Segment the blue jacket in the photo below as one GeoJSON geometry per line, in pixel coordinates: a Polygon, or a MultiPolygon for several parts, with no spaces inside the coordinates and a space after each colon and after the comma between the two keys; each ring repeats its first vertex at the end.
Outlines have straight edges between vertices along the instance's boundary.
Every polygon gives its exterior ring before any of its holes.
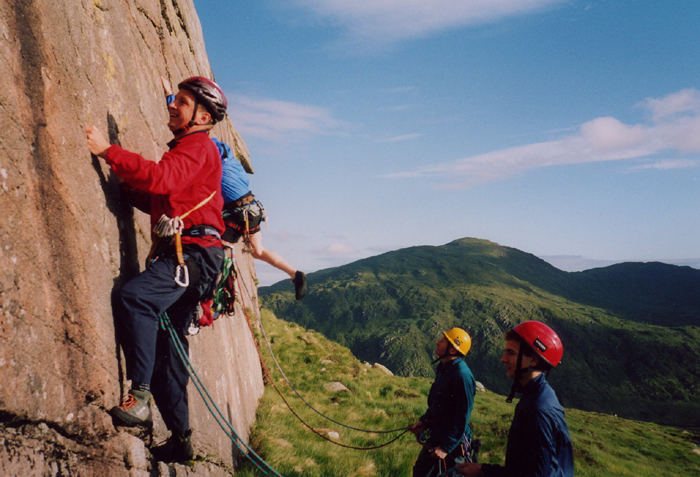
{"type": "Polygon", "coordinates": [[[428,411],[419,419],[426,424],[430,431],[430,436],[426,444],[432,447],[440,447],[448,453],[453,451],[459,444],[463,436],[471,437],[471,429],[468,424],[474,403],[475,391],[475,381],[471,371],[462,357],[439,364],[436,371],[436,378],[430,390],[428,398],[428,411]]]}
{"type": "Polygon", "coordinates": [[[574,471],[573,448],[564,415],[564,411],[551,387],[546,380],[543,373],[527,383],[524,388],[522,396],[516,407],[508,437],[505,467],[486,464],[482,465],[482,475],[489,477],[573,477],[574,471]]]}
{"type": "Polygon", "coordinates": [[[212,138],[213,142],[217,145],[222,161],[222,178],[221,187],[224,200],[224,205],[236,200],[250,192],[249,182],[244,169],[240,162],[233,154],[230,147],[225,143],[220,141],[216,138],[212,138]]]}

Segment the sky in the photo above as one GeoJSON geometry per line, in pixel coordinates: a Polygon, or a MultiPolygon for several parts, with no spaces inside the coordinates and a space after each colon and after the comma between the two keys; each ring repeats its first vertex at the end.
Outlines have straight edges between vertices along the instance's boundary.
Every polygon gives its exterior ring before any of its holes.
{"type": "MultiPolygon", "coordinates": [[[[265,207],[270,219],[262,232],[264,245],[306,273],[337,266],[393,250],[422,245],[442,245],[466,236],[484,239],[536,255],[563,270],[576,271],[624,261],[658,261],[700,268],[700,4],[697,0],[380,0],[194,0],[215,79],[229,98],[229,117],[249,148],[255,173],[249,176],[252,191],[265,207]]],[[[271,285],[287,276],[263,262],[255,263],[261,285],[271,285]]]]}

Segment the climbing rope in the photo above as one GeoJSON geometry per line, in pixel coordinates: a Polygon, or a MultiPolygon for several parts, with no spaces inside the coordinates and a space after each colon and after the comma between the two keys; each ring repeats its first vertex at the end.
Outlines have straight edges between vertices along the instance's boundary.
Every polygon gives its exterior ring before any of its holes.
{"type": "MultiPolygon", "coordinates": [[[[368,450],[377,449],[388,445],[397,440],[409,431],[410,426],[396,429],[383,431],[377,430],[369,430],[352,427],[337,421],[323,414],[305,400],[291,383],[285,374],[276,358],[263,326],[260,314],[257,312],[257,308],[252,305],[252,295],[243,283],[247,297],[250,299],[251,307],[255,313],[261,328],[267,347],[276,366],[288,385],[299,398],[310,408],[320,416],[338,425],[352,430],[369,433],[385,434],[403,431],[399,435],[387,442],[378,446],[364,447],[358,447],[346,445],[333,440],[317,431],[303,420],[294,410],[282,394],[275,384],[265,364],[258,348],[256,347],[263,370],[272,385],[290,410],[300,422],[320,437],[330,442],[339,446],[359,450],[368,450]]],[[[247,308],[243,303],[242,307],[251,332],[254,339],[254,334],[251,322],[247,312],[247,308]]],[[[240,276],[240,269],[237,274],[240,276]]]]}
{"type": "Polygon", "coordinates": [[[201,380],[196,372],[189,359],[186,351],[166,312],[159,315],[160,323],[163,329],[167,330],[175,347],[177,354],[187,369],[189,375],[196,388],[210,412],[225,433],[242,453],[266,476],[271,475],[277,477],[283,477],[263,459],[249,447],[241,437],[236,432],[233,426],[225,417],[214,401],[206,387],[201,380]]]}

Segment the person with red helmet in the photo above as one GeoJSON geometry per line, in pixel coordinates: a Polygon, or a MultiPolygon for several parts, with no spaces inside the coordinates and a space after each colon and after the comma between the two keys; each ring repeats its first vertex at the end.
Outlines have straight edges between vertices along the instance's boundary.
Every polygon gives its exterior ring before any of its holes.
{"type": "Polygon", "coordinates": [[[471,463],[459,464],[454,475],[494,477],[574,477],[573,449],[562,406],[544,376],[561,362],[563,347],[559,337],[548,325],[535,321],[527,321],[508,331],[505,336],[505,351],[500,361],[505,365],[507,376],[515,381],[506,402],[511,402],[515,392],[521,392],[522,396],[516,407],[507,442],[505,466],[471,463]]]}
{"type": "Polygon", "coordinates": [[[428,409],[424,414],[410,429],[423,446],[413,468],[413,477],[433,477],[454,467],[457,462],[471,462],[473,457],[472,433],[469,424],[475,397],[476,383],[472,373],[464,360],[471,346],[471,338],[467,332],[459,328],[453,328],[443,333],[437,342],[435,352],[440,362],[436,370],[436,377],[428,396],[428,409]]]}
{"type": "Polygon", "coordinates": [[[222,167],[217,147],[209,137],[209,131],[217,121],[224,119],[227,105],[225,95],[216,83],[203,77],[192,77],[180,82],[178,92],[168,106],[169,117],[167,125],[174,137],[160,161],[152,161],[110,142],[93,124],[86,128],[88,148],[93,155],[103,158],[120,180],[123,193],[136,208],[150,214],[153,245],[144,271],[126,283],[120,290],[114,305],[118,336],[126,358],[126,374],[131,383],[130,390],[110,412],[116,424],[126,426],[151,426],[152,420],[149,401],[153,398],[171,435],[167,443],[150,450],[161,461],[187,461],[193,458],[187,394],[188,372],[178,356],[167,332],[159,327],[159,315],[166,311],[186,351],[188,326],[195,315],[198,303],[212,295],[224,258],[221,236],[225,229],[221,214],[223,203],[221,188],[222,167]]]}

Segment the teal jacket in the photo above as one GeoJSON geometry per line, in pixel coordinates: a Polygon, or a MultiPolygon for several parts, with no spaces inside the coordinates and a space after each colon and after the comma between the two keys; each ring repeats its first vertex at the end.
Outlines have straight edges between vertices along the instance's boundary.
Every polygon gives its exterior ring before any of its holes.
{"type": "Polygon", "coordinates": [[[476,387],[473,374],[462,357],[445,363],[439,364],[436,371],[436,378],[430,390],[428,398],[428,411],[419,419],[430,429],[430,436],[426,444],[432,447],[440,447],[448,453],[453,451],[460,443],[463,437],[471,438],[471,430],[469,422],[473,407],[476,387]]]}

